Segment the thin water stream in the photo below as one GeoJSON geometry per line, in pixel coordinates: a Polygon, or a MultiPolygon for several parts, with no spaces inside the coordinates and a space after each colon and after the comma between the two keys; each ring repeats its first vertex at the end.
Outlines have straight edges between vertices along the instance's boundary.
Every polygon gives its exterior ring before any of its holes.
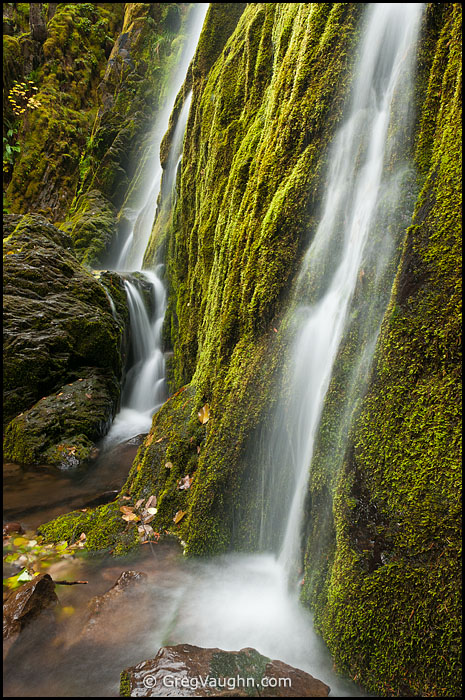
{"type": "MultiPolygon", "coordinates": [[[[6,674],[4,690],[8,696],[118,697],[119,673],[123,668],[154,656],[161,645],[169,643],[189,643],[231,650],[252,646],[264,654],[299,667],[331,685],[331,697],[362,697],[366,694],[334,673],[330,656],[314,632],[311,615],[299,605],[296,591],[288,586],[288,573],[299,559],[299,527],[315,437],[336,354],[342,338],[361,263],[383,187],[383,167],[386,160],[392,100],[399,88],[399,75],[405,77],[405,60],[416,37],[423,4],[377,4],[369,9],[348,116],[334,142],[323,214],[297,283],[291,373],[294,418],[290,435],[276,434],[282,445],[276,455],[289,465],[287,511],[275,517],[273,532],[280,531],[281,554],[227,555],[209,560],[185,560],[175,542],[142,548],[136,555],[120,560],[96,558],[82,561],[78,576],[89,578],[90,586],[59,590],[61,603],[78,611],[71,621],[60,621],[57,631],[45,643],[39,627],[26,636],[6,674]],[[85,602],[109,588],[123,569],[143,570],[149,575],[134,603],[119,609],[98,639],[81,638],[85,602]],[[326,267],[326,254],[338,260],[316,294],[309,298],[307,286],[315,268],[326,267]]],[[[132,365],[127,374],[121,410],[107,439],[106,450],[133,434],[147,431],[154,411],[165,395],[160,333],[165,303],[161,274],[143,272],[153,294],[152,316],[142,302],[143,291],[131,277],[125,279],[133,328],[132,365]]],[[[133,270],[139,269],[144,251],[131,254],[130,235],[123,245],[117,269],[123,270],[131,259],[133,270]]],[[[159,176],[156,172],[146,192],[153,205],[159,176]]],[[[174,176],[180,154],[173,154],[174,176]]],[[[61,578],[77,574],[64,568],[61,578]]],[[[127,471],[134,456],[127,452],[127,471]]],[[[273,484],[273,469],[265,477],[273,484]]],[[[152,224],[155,208],[147,220],[152,224]]]]}

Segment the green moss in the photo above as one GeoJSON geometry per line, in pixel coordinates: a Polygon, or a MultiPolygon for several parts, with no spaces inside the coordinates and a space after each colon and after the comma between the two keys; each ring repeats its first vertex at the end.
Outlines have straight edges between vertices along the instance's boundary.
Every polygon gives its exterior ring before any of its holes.
{"type": "Polygon", "coordinates": [[[125,555],[138,544],[139,538],[136,525],[132,523],[128,523],[122,519],[120,509],[121,505],[127,505],[127,501],[120,499],[115,502],[86,511],[74,511],[42,525],[38,529],[38,534],[42,535],[45,542],[58,542],[64,540],[70,543],[75,542],[83,532],[86,533],[86,549],[91,552],[101,551],[108,551],[115,556],[125,555]]]}
{"type": "Polygon", "coordinates": [[[166,250],[169,297],[164,330],[165,340],[175,352],[169,363],[169,380],[174,389],[189,382],[196,388],[196,406],[209,402],[213,416],[208,425],[205,451],[200,453],[195,484],[180,528],[188,553],[203,554],[235,546],[252,547],[257,534],[247,493],[254,467],[247,452],[261,421],[273,408],[273,383],[280,360],[280,315],[309,234],[316,225],[327,145],[340,119],[348,85],[359,7],[340,4],[286,6],[254,4],[237,11],[234,33],[217,35],[215,27],[227,17],[228,7],[212,5],[208,12],[192,68],[176,107],[178,111],[190,88],[193,92],[175,208],[164,216],[165,232],[157,225],[144,263],[153,262],[162,245],[166,250]]]}
{"type": "Polygon", "coordinates": [[[37,211],[56,221],[63,217],[74,195],[81,152],[95,115],[96,95],[97,86],[101,79],[100,71],[105,63],[105,42],[112,39],[107,34],[116,30],[114,17],[121,17],[121,11],[116,4],[111,11],[106,5],[81,4],[58,5],[54,16],[47,24],[47,38],[42,47],[43,52],[34,59],[34,81],[38,88],[36,96],[40,106],[33,110],[28,109],[23,113],[19,139],[22,153],[16,161],[8,191],[12,212],[37,211]]]}
{"type": "Polygon", "coordinates": [[[122,671],[120,678],[120,682],[119,695],[122,697],[130,697],[131,695],[130,675],[126,671],[122,671]]]}
{"type": "Polygon", "coordinates": [[[461,7],[451,3],[446,9],[428,10],[425,45],[434,49],[428,70],[420,70],[419,79],[426,82],[416,141],[416,158],[423,180],[411,226],[407,230],[399,268],[377,346],[373,371],[367,393],[356,413],[341,474],[325,497],[317,478],[331,485],[330,474],[315,473],[311,486],[313,528],[325,526],[325,508],[334,531],[319,552],[316,537],[309,538],[303,599],[314,608],[316,622],[334,657],[337,668],[355,679],[370,691],[391,696],[453,697],[460,692],[460,566],[461,540],[460,507],[461,479],[459,469],[461,452],[460,307],[461,284],[457,263],[461,256],[460,222],[461,200],[461,7]]]}

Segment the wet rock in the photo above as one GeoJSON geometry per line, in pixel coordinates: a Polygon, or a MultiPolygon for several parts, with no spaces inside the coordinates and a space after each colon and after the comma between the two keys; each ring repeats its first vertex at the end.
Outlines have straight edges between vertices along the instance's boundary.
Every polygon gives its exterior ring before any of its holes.
{"type": "Polygon", "coordinates": [[[118,494],[118,490],[110,490],[105,492],[85,502],[82,507],[86,508],[93,507],[91,508],[101,505],[109,503],[114,500],[115,500],[118,494]]]}
{"type": "Polygon", "coordinates": [[[121,354],[127,313],[123,283],[116,273],[105,277],[105,287],[87,270],[81,266],[71,251],[72,242],[70,237],[39,215],[14,216],[6,216],[7,237],[4,242],[4,380],[5,458],[23,464],[36,464],[45,462],[67,468],[76,466],[90,456],[94,441],[104,434],[116,410],[119,397],[122,362],[121,354]],[[109,287],[118,312],[118,320],[113,318],[108,297],[109,287]]]}
{"type": "Polygon", "coordinates": [[[3,525],[3,536],[5,537],[10,535],[14,533],[22,534],[24,531],[20,523],[11,521],[12,522],[8,522],[3,525]]]}
{"type": "Polygon", "coordinates": [[[117,630],[126,637],[130,625],[130,606],[135,603],[139,606],[141,602],[139,585],[147,580],[147,574],[137,571],[128,570],[121,573],[114,585],[106,593],[96,596],[89,601],[87,618],[79,641],[85,636],[92,635],[92,637],[103,635],[106,641],[112,640],[116,641],[118,634],[117,630]],[[124,626],[120,624],[123,617],[125,621],[124,626]]]}
{"type": "Polygon", "coordinates": [[[55,585],[49,574],[40,574],[9,594],[3,605],[3,624],[4,658],[23,629],[33,621],[44,613],[50,613],[50,608],[58,603],[58,599],[55,593],[55,585]]]}
{"type": "Polygon", "coordinates": [[[327,685],[301,670],[279,661],[267,658],[254,649],[246,648],[236,652],[228,652],[215,648],[203,648],[188,644],[162,647],[154,658],[127,669],[121,675],[120,696],[157,697],[293,697],[327,697],[330,689],[327,685]]]}

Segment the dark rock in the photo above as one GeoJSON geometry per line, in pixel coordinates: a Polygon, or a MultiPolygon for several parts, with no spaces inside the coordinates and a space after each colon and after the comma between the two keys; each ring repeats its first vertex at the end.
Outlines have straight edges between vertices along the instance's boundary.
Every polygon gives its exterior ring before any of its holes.
{"type": "Polygon", "coordinates": [[[157,697],[210,697],[214,696],[235,697],[327,697],[330,689],[327,685],[301,670],[279,661],[269,659],[252,648],[246,648],[236,652],[228,652],[215,648],[203,648],[188,644],[162,647],[154,658],[127,669],[121,675],[120,696],[157,697]]]}
{"type": "Polygon", "coordinates": [[[94,638],[101,634],[108,643],[110,639],[117,642],[117,634],[115,634],[115,627],[126,637],[130,624],[130,615],[121,612],[123,608],[132,602],[140,603],[140,594],[139,585],[147,580],[147,574],[141,572],[128,570],[121,573],[114,585],[106,593],[94,597],[89,601],[87,619],[83,629],[81,637],[90,635],[94,638]],[[120,621],[123,616],[125,620],[125,624],[121,626],[120,621]]]}
{"type": "Polygon", "coordinates": [[[12,522],[14,521],[6,523],[3,525],[3,536],[8,536],[14,533],[16,533],[20,534],[24,532],[23,528],[19,522],[12,522]]]}
{"type": "Polygon", "coordinates": [[[49,463],[63,467],[76,466],[89,457],[95,440],[105,433],[118,406],[122,368],[121,355],[125,317],[120,311],[125,302],[123,284],[116,273],[105,279],[105,287],[87,270],[81,266],[71,252],[71,238],[39,215],[5,217],[8,236],[5,240],[4,269],[4,415],[6,422],[5,457],[21,464],[49,463]],[[107,292],[110,284],[122,291],[115,294],[118,319],[113,318],[107,292]]]}
{"type": "Polygon", "coordinates": [[[84,508],[92,508],[101,505],[109,503],[114,500],[115,500],[118,494],[118,490],[109,490],[85,502],[83,505],[84,508]]]}
{"type": "Polygon", "coordinates": [[[4,658],[22,630],[45,611],[57,604],[58,599],[55,593],[55,585],[49,574],[40,574],[9,594],[3,605],[3,624],[4,658]]]}

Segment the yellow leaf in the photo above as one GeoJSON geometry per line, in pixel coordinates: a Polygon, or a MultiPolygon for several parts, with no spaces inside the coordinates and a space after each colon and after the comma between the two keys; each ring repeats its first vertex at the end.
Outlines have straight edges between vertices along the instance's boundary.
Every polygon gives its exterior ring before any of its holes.
{"type": "Polygon", "coordinates": [[[185,516],[186,512],[181,510],[179,511],[177,511],[173,519],[174,523],[176,524],[185,516]]]}
{"type": "Polygon", "coordinates": [[[17,537],[13,540],[13,544],[16,546],[20,546],[25,545],[29,543],[29,540],[23,537],[17,537]]]}
{"type": "Polygon", "coordinates": [[[166,462],[165,465],[166,468],[171,469],[173,466],[174,465],[170,462],[166,462]]]}
{"type": "Polygon", "coordinates": [[[135,521],[139,521],[140,519],[140,517],[134,513],[127,513],[122,515],[122,519],[128,522],[135,521]]]}
{"type": "Polygon", "coordinates": [[[209,405],[205,404],[200,410],[198,414],[199,421],[203,424],[204,424],[209,421],[210,413],[209,405]]]}

